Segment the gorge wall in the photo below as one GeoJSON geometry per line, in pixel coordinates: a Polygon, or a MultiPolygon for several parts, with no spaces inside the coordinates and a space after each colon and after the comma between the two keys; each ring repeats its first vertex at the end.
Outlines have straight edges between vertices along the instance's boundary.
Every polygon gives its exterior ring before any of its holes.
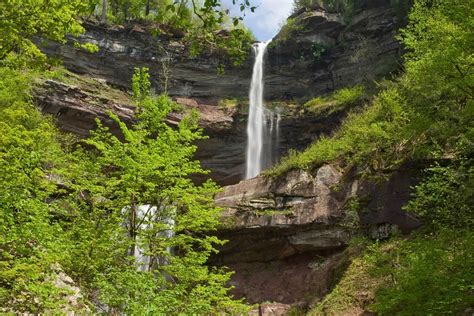
{"type": "MultiPolygon", "coordinates": [[[[282,30],[275,38],[269,47],[265,74],[267,99],[280,100],[286,98],[305,98],[330,92],[336,89],[383,76],[398,68],[398,63],[401,53],[401,46],[394,37],[401,24],[390,0],[367,0],[353,15],[350,21],[344,21],[343,15],[336,13],[329,13],[318,7],[301,10],[289,18],[293,21],[287,31],[282,30]],[[319,56],[315,50],[319,47],[324,47],[324,51],[319,56]]],[[[167,77],[169,82],[168,93],[173,96],[216,99],[242,97],[247,99],[251,75],[252,55],[239,67],[227,67],[224,74],[217,75],[217,69],[220,63],[225,63],[220,56],[204,53],[196,57],[191,57],[181,37],[169,35],[153,36],[149,30],[137,26],[106,28],[102,26],[85,23],[86,33],[77,39],[81,43],[92,43],[98,46],[100,52],[91,54],[72,45],[40,41],[43,51],[50,56],[60,57],[66,67],[74,72],[102,79],[111,85],[130,90],[133,67],[149,67],[152,83],[157,92],[163,91],[163,85],[167,77]]]]}
{"type": "MultiPolygon", "coordinates": [[[[108,28],[86,23],[86,32],[78,41],[96,43],[100,52],[91,54],[78,49],[71,44],[43,43],[42,48],[48,55],[61,57],[66,68],[75,74],[73,82],[66,80],[48,80],[43,82],[34,93],[42,112],[54,115],[62,129],[84,137],[95,127],[94,118],[99,117],[115,129],[106,112],[112,110],[128,123],[134,120],[129,91],[134,67],[148,67],[155,92],[163,92],[163,84],[168,80],[168,92],[185,109],[197,109],[200,114],[200,125],[210,138],[199,142],[196,156],[205,168],[211,170],[210,177],[222,185],[228,185],[215,201],[226,210],[222,229],[217,232],[219,236],[229,241],[211,263],[227,266],[236,271],[232,281],[235,296],[246,298],[249,303],[278,302],[283,313],[290,304],[306,305],[324,296],[329,290],[343,259],[343,251],[352,237],[361,234],[383,239],[396,231],[405,233],[421,225],[416,218],[402,211],[402,206],[409,198],[412,186],[418,182],[419,165],[407,165],[386,175],[389,180],[384,182],[361,180],[358,171],[345,169],[333,164],[306,171],[294,170],[277,178],[260,177],[239,182],[243,178],[245,158],[247,114],[245,106],[251,74],[251,57],[240,68],[228,68],[223,75],[216,75],[220,57],[205,54],[194,58],[190,57],[180,37],[153,36],[138,26],[131,28],[108,28]],[[239,98],[236,107],[219,106],[219,99],[239,98]],[[354,210],[352,201],[357,201],[358,208],[354,210]]],[[[268,49],[265,90],[266,100],[304,100],[365,81],[380,78],[397,69],[402,49],[394,38],[400,23],[389,0],[367,0],[348,22],[338,13],[329,13],[318,7],[298,11],[292,17],[291,37],[282,30],[268,49]]],[[[338,113],[321,117],[305,114],[297,110],[285,109],[280,126],[280,142],[277,157],[292,149],[302,150],[322,134],[331,134],[338,126],[347,113],[338,113]]],[[[175,125],[180,121],[185,111],[168,115],[168,124],[175,125]]]]}
{"type": "Polygon", "coordinates": [[[402,47],[395,37],[400,26],[404,23],[389,0],[367,0],[359,1],[360,5],[350,18],[337,13],[329,13],[316,5],[311,8],[305,8],[294,13],[289,19],[290,23],[277,35],[269,49],[269,67],[266,80],[267,94],[268,98],[294,98],[307,97],[324,94],[344,87],[351,86],[364,81],[370,81],[382,77],[399,68],[399,62],[402,52],[402,47]]]}
{"type": "Polygon", "coordinates": [[[376,239],[385,239],[393,234],[410,232],[421,224],[417,218],[402,211],[402,207],[409,199],[412,186],[417,183],[421,165],[408,164],[388,175],[388,181],[362,180],[358,171],[353,169],[342,169],[336,165],[324,165],[311,172],[294,170],[276,178],[262,176],[227,187],[216,198],[216,203],[225,209],[224,226],[219,232],[219,236],[229,241],[213,259],[212,263],[228,266],[237,273],[232,278],[236,297],[244,297],[251,303],[274,302],[304,306],[324,296],[329,290],[343,261],[343,251],[353,237],[363,235],[376,239]]]}
{"type": "MultiPolygon", "coordinates": [[[[87,137],[90,131],[96,127],[95,118],[101,119],[115,134],[119,134],[118,127],[108,115],[109,110],[116,114],[127,123],[132,123],[134,119],[134,107],[129,95],[125,92],[112,88],[100,79],[69,74],[64,78],[57,80],[47,80],[41,83],[35,90],[35,100],[43,113],[53,115],[62,130],[73,133],[82,137],[87,137]]],[[[184,109],[169,114],[166,121],[175,127],[189,109],[196,109],[200,115],[199,124],[208,138],[197,142],[198,149],[195,158],[201,161],[202,166],[211,172],[208,176],[221,185],[235,184],[245,177],[245,162],[247,114],[245,109],[220,107],[215,103],[192,98],[173,97],[184,109]]],[[[321,134],[328,134],[337,127],[345,114],[337,113],[323,117],[299,114],[295,112],[282,116],[280,123],[280,134],[278,147],[274,154],[276,160],[290,149],[302,150],[321,134]]]]}
{"type": "MultiPolygon", "coordinates": [[[[217,75],[217,67],[222,61],[222,57],[206,54],[196,57],[190,57],[181,37],[170,35],[152,36],[148,30],[139,26],[109,28],[85,23],[86,33],[77,40],[82,43],[90,42],[98,45],[99,53],[89,53],[77,48],[71,43],[63,44],[38,40],[47,55],[60,58],[68,70],[92,79],[81,85],[49,82],[39,89],[36,96],[44,112],[57,116],[59,125],[64,129],[84,136],[95,126],[94,117],[108,121],[107,110],[112,110],[128,122],[133,119],[133,108],[128,94],[119,92],[130,90],[133,67],[149,67],[153,86],[156,92],[163,91],[163,85],[167,81],[169,94],[182,102],[187,107],[196,107],[201,114],[201,125],[210,138],[199,143],[197,157],[204,167],[212,171],[211,177],[222,185],[233,184],[243,178],[246,140],[246,112],[245,105],[239,109],[222,109],[217,106],[220,99],[227,98],[247,99],[252,61],[251,55],[240,68],[228,68],[223,75],[217,75]],[[100,92],[108,89],[117,90],[111,97],[100,92]]],[[[400,46],[394,37],[398,25],[396,15],[389,0],[369,1],[355,13],[350,23],[345,22],[340,14],[330,14],[317,7],[297,12],[291,18],[298,25],[287,38],[283,31],[274,39],[267,56],[265,95],[267,100],[305,99],[387,74],[396,68],[400,53],[400,46]],[[317,58],[313,55],[314,46],[323,45],[327,49],[317,58]]],[[[322,134],[328,134],[339,125],[344,113],[322,118],[309,115],[297,115],[292,111],[287,115],[282,115],[280,143],[274,161],[291,149],[301,150],[322,134]]],[[[181,115],[175,115],[169,121],[176,123],[181,115]]]]}

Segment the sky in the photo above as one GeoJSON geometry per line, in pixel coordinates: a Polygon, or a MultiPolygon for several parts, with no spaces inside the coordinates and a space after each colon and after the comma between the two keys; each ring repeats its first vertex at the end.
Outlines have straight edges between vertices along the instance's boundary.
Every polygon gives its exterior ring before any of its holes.
{"type": "MultiPolygon", "coordinates": [[[[251,0],[252,5],[259,6],[254,13],[248,12],[244,19],[244,24],[251,29],[258,41],[266,41],[274,37],[280,29],[282,24],[290,14],[291,12],[293,0],[251,0]]],[[[230,11],[232,16],[240,16],[241,14],[237,5],[233,6],[232,4],[232,0],[222,0],[222,2],[230,11]]]]}

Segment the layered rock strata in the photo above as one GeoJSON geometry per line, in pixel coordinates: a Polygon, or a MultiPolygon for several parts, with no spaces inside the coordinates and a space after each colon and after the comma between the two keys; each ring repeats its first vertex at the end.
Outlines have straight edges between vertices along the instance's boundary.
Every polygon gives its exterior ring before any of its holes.
{"type": "Polygon", "coordinates": [[[286,304],[304,304],[309,297],[321,297],[328,292],[336,268],[341,258],[341,253],[353,236],[363,234],[376,238],[385,238],[395,232],[407,232],[419,226],[419,221],[413,216],[402,211],[401,207],[409,198],[412,185],[416,183],[417,168],[412,167],[402,168],[391,175],[389,181],[377,183],[369,181],[361,181],[353,171],[343,171],[332,165],[324,165],[314,172],[292,171],[276,179],[261,177],[243,181],[235,185],[226,187],[216,198],[216,203],[225,209],[224,226],[218,234],[229,241],[212,261],[215,264],[228,266],[236,272],[232,282],[235,287],[235,294],[239,297],[244,297],[252,303],[259,303],[268,301],[286,304]],[[359,206],[354,210],[354,200],[359,206]]]}
{"type": "MultiPolygon", "coordinates": [[[[128,124],[133,122],[135,108],[132,104],[128,93],[112,88],[101,79],[78,76],[61,80],[46,80],[36,88],[34,95],[37,103],[42,112],[53,116],[62,130],[84,137],[88,136],[90,131],[96,128],[95,118],[98,118],[116,134],[120,134],[118,127],[109,116],[108,112],[112,111],[128,124]]],[[[182,110],[171,113],[167,118],[167,122],[173,126],[177,125],[186,113],[191,109],[195,109],[199,114],[199,125],[204,131],[208,138],[197,142],[197,152],[195,158],[201,161],[202,166],[211,172],[208,176],[197,178],[201,181],[208,178],[212,178],[221,185],[227,185],[237,183],[244,177],[245,169],[245,159],[247,114],[236,107],[220,107],[214,102],[205,99],[174,97],[175,101],[182,106],[182,110]]],[[[316,117],[308,115],[291,115],[283,116],[280,123],[280,136],[272,158],[275,162],[290,149],[302,150],[321,134],[327,134],[337,127],[344,116],[344,113],[336,113],[326,117],[316,117]]]]}
{"type": "Polygon", "coordinates": [[[389,0],[366,0],[360,9],[349,18],[336,13],[329,13],[317,6],[301,10],[293,14],[290,18],[291,23],[278,34],[268,49],[268,62],[266,80],[266,92],[267,98],[284,98],[288,99],[321,95],[348,86],[382,77],[399,68],[399,62],[402,52],[402,46],[395,38],[399,28],[404,23],[399,18],[389,0]]]}
{"type": "MultiPolygon", "coordinates": [[[[330,92],[337,89],[386,75],[397,68],[401,53],[401,47],[395,36],[401,24],[389,0],[366,0],[364,5],[348,20],[335,13],[329,13],[318,7],[299,11],[291,17],[292,25],[289,31],[283,31],[277,35],[268,49],[265,74],[266,85],[265,92],[267,100],[305,98],[330,92]]],[[[226,63],[222,56],[203,54],[197,57],[190,56],[182,37],[169,35],[153,36],[150,31],[137,25],[130,27],[107,27],[85,23],[86,33],[74,41],[96,44],[99,49],[98,53],[90,53],[78,48],[70,42],[66,44],[37,40],[44,52],[50,56],[59,57],[67,68],[74,72],[100,78],[112,85],[129,90],[134,67],[149,67],[153,88],[158,92],[166,90],[170,95],[197,98],[224,98],[247,97],[250,83],[252,59],[250,52],[247,60],[239,67],[228,67],[222,75],[217,74],[218,66],[226,63]]]]}

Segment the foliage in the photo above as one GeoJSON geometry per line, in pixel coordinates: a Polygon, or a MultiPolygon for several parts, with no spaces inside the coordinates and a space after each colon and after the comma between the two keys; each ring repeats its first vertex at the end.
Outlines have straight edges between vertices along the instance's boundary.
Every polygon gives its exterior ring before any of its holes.
{"type": "Polygon", "coordinates": [[[322,56],[328,49],[329,48],[328,45],[323,44],[319,43],[313,43],[311,46],[311,54],[314,60],[319,60],[322,56]]]}
{"type": "Polygon", "coordinates": [[[350,106],[357,104],[360,104],[365,96],[365,90],[364,86],[360,85],[355,86],[350,88],[343,88],[326,97],[317,97],[310,100],[305,103],[304,107],[310,111],[316,114],[330,114],[345,109],[350,106]]]}
{"type": "MultiPolygon", "coordinates": [[[[363,7],[363,5],[368,2],[364,0],[294,0],[293,5],[293,12],[296,12],[301,9],[306,8],[313,8],[319,6],[323,8],[329,12],[335,12],[339,13],[343,16],[346,23],[351,23],[353,15],[355,11],[363,7]]],[[[414,0],[391,0],[390,3],[395,10],[397,14],[399,20],[403,20],[406,16],[414,0]]]]}
{"type": "MultiPolygon", "coordinates": [[[[197,47],[208,50],[218,49],[223,51],[233,65],[240,65],[248,54],[253,37],[251,33],[239,24],[243,17],[235,17],[231,26],[226,26],[227,12],[221,9],[221,4],[219,0],[206,0],[202,5],[194,1],[189,5],[187,0],[176,1],[168,0],[110,0],[104,1],[92,0],[82,1],[76,0],[72,1],[60,0],[49,1],[43,0],[25,1],[15,0],[0,3],[0,30],[2,34],[0,41],[0,64],[18,67],[31,66],[31,64],[43,65],[47,57],[36,47],[40,39],[33,38],[40,35],[42,40],[47,39],[62,43],[66,42],[66,35],[78,36],[84,31],[81,18],[90,16],[96,7],[105,8],[100,5],[105,4],[106,15],[113,23],[136,22],[145,19],[157,22],[161,25],[157,29],[172,29],[187,35],[187,39],[192,41],[194,51],[197,47]],[[229,29],[229,36],[219,36],[217,32],[223,29],[229,29]]],[[[248,1],[237,2],[233,1],[235,5],[239,5],[240,9],[243,14],[249,11],[253,12],[256,8],[248,1]]],[[[97,52],[98,48],[90,43],[74,44],[79,48],[84,49],[92,53],[97,52]]]]}
{"type": "Polygon", "coordinates": [[[473,233],[468,231],[462,232],[442,231],[438,235],[418,237],[411,242],[406,242],[387,253],[380,253],[375,256],[376,262],[375,275],[386,275],[391,274],[391,281],[380,287],[376,294],[376,298],[373,308],[376,312],[386,315],[393,314],[403,315],[424,314],[440,315],[447,314],[459,314],[463,312],[474,303],[474,298],[472,294],[472,281],[474,277],[471,267],[474,263],[473,248],[473,233]],[[389,266],[394,264],[394,268],[389,266]]]}
{"type": "Polygon", "coordinates": [[[337,103],[342,104],[349,104],[358,102],[364,95],[364,87],[361,85],[357,85],[350,88],[343,88],[338,90],[333,94],[333,98],[337,103]]]}
{"type": "Polygon", "coordinates": [[[154,22],[158,23],[155,33],[168,32],[175,34],[181,34],[185,36],[185,41],[189,44],[191,56],[196,56],[201,53],[212,52],[216,50],[228,57],[231,65],[240,65],[246,58],[250,50],[250,45],[255,40],[250,31],[240,23],[247,12],[254,12],[256,8],[249,0],[241,1],[233,0],[233,5],[239,6],[242,16],[232,17],[228,16],[228,10],[224,10],[220,1],[216,0],[197,1],[181,0],[176,1],[170,0],[108,0],[109,4],[105,9],[110,17],[109,22],[118,23],[144,21],[154,22]]]}
{"type": "MultiPolygon", "coordinates": [[[[464,13],[472,9],[463,1],[450,2],[436,1],[428,6],[425,1],[417,1],[410,16],[410,24],[402,33],[401,39],[409,50],[406,56],[405,73],[397,81],[381,86],[381,92],[374,98],[373,102],[360,113],[355,112],[349,115],[339,130],[330,138],[323,137],[300,154],[291,153],[268,173],[272,175],[277,175],[294,168],[310,169],[323,163],[340,158],[347,164],[357,164],[368,172],[375,172],[385,169],[391,169],[407,159],[431,158],[438,159],[446,152],[457,155],[457,143],[462,139],[471,139],[474,121],[472,59],[473,43],[469,20],[464,13]]],[[[322,99],[316,99],[313,106],[319,105],[322,99]]],[[[341,94],[342,99],[352,96],[341,94]]]]}
{"type": "Polygon", "coordinates": [[[130,129],[112,113],[111,118],[119,125],[124,141],[113,135],[98,121],[99,127],[85,143],[94,150],[74,152],[79,168],[74,173],[80,172],[68,186],[74,189],[71,199],[87,207],[79,208],[67,230],[76,241],[73,251],[75,260],[71,262],[70,271],[80,283],[86,284],[91,293],[98,288],[101,300],[115,310],[128,313],[202,314],[244,307],[238,302],[234,302],[228,297],[226,283],[231,274],[205,266],[207,259],[223,241],[206,234],[217,227],[220,210],[213,205],[213,197],[218,187],[211,181],[197,187],[189,178],[190,174],[205,173],[198,162],[191,160],[196,148],[193,142],[202,137],[194,114],[182,120],[176,130],[166,124],[165,118],[175,105],[167,96],[154,97],[150,94],[147,69],[137,69],[133,78],[134,98],[138,106],[137,121],[130,129]],[[123,253],[134,254],[138,247],[153,259],[145,271],[138,271],[133,257],[123,257],[123,253]],[[83,192],[87,192],[87,196],[82,198],[83,192]],[[177,255],[168,250],[173,248],[177,255]],[[145,205],[146,212],[141,211],[145,205]],[[126,225],[119,225],[125,221],[126,225]]]}
{"type": "Polygon", "coordinates": [[[434,159],[439,161],[427,169],[424,179],[415,189],[412,200],[407,205],[406,210],[417,214],[428,224],[423,231],[412,237],[393,239],[385,243],[376,243],[355,259],[338,284],[322,302],[312,309],[311,314],[335,315],[368,311],[383,315],[460,314],[473,305],[472,287],[473,243],[473,166],[472,162],[474,121],[472,96],[472,24],[468,17],[474,8],[464,1],[415,1],[408,27],[402,30],[401,39],[409,51],[405,56],[405,73],[396,81],[382,88],[371,104],[359,113],[352,113],[332,138],[322,138],[303,153],[291,155],[273,170],[277,174],[293,168],[306,168],[337,159],[344,164],[354,164],[371,174],[381,169],[391,170],[403,161],[411,159],[434,159]]]}
{"type": "MultiPolygon", "coordinates": [[[[267,175],[276,176],[292,169],[311,169],[329,161],[340,159],[343,164],[356,164],[372,172],[380,172],[387,168],[391,168],[400,162],[399,160],[407,157],[406,147],[396,146],[397,142],[406,142],[406,132],[404,128],[408,123],[408,114],[403,106],[405,101],[393,87],[380,93],[374,100],[371,105],[365,108],[360,112],[356,111],[349,114],[337,133],[332,138],[322,137],[301,153],[292,152],[277,165],[267,171],[267,175]]],[[[345,92],[336,97],[340,100],[349,100],[356,94],[345,92]]]]}
{"type": "Polygon", "coordinates": [[[346,21],[346,22],[350,22],[352,16],[355,9],[359,8],[363,1],[361,0],[294,0],[293,5],[293,12],[297,12],[299,10],[303,8],[313,8],[319,6],[323,8],[329,12],[334,12],[341,13],[346,21]]]}
{"type": "MultiPolygon", "coordinates": [[[[100,15],[104,17],[103,13],[106,12],[105,17],[112,17],[114,22],[119,23],[142,20],[146,19],[153,20],[176,27],[189,27],[192,20],[187,21],[185,20],[195,17],[203,22],[205,28],[219,24],[225,19],[226,13],[222,8],[221,0],[205,0],[207,1],[184,0],[91,0],[90,8],[93,9],[100,6],[100,15]]],[[[247,0],[233,0],[232,4],[238,6],[241,12],[245,15],[248,11],[253,12],[257,9],[247,0]]],[[[236,25],[244,18],[242,16],[233,18],[233,23],[236,25]]]]}
{"type": "Polygon", "coordinates": [[[66,34],[78,35],[84,31],[80,22],[77,18],[84,11],[87,6],[87,1],[73,0],[34,0],[30,1],[16,0],[10,1],[2,1],[0,4],[0,32],[2,36],[0,39],[0,63],[10,65],[22,66],[34,62],[43,62],[45,57],[33,42],[32,37],[40,34],[43,38],[63,42],[66,34]]]}
{"type": "Polygon", "coordinates": [[[255,40],[254,35],[247,29],[239,26],[237,27],[232,27],[228,32],[220,32],[217,28],[209,32],[202,32],[202,29],[198,28],[192,29],[187,35],[186,39],[189,43],[191,56],[197,56],[203,53],[212,53],[216,52],[222,56],[226,56],[231,66],[239,66],[246,60],[252,44],[255,40]]]}
{"type": "Polygon", "coordinates": [[[302,29],[302,27],[295,18],[288,18],[285,24],[282,26],[277,38],[279,42],[280,41],[286,41],[290,39],[292,35],[293,35],[302,29]]]}
{"type": "Polygon", "coordinates": [[[224,109],[231,109],[237,107],[239,104],[239,100],[235,98],[233,99],[223,99],[219,100],[218,104],[219,108],[224,109]]]}
{"type": "Polygon", "coordinates": [[[474,263],[473,250],[473,233],[468,231],[455,232],[451,231],[442,231],[433,235],[427,235],[421,234],[411,238],[397,238],[384,243],[376,242],[368,246],[364,252],[353,259],[349,267],[338,284],[323,300],[310,311],[309,315],[339,315],[367,310],[383,315],[409,315],[430,314],[434,315],[453,314],[459,314],[473,304],[472,285],[473,274],[471,268],[474,263]]]}
{"type": "Polygon", "coordinates": [[[408,203],[406,210],[419,214],[428,224],[437,229],[445,227],[450,227],[454,229],[474,228],[474,186],[474,166],[471,161],[464,161],[457,165],[455,164],[444,167],[439,165],[427,169],[427,175],[422,183],[417,186],[414,195],[415,198],[408,203]]]}
{"type": "Polygon", "coordinates": [[[229,296],[227,284],[231,272],[207,266],[207,259],[223,242],[207,233],[217,228],[220,210],[213,205],[213,197],[218,187],[211,182],[196,186],[189,178],[189,174],[205,173],[192,157],[196,148],[192,143],[202,137],[194,113],[184,119],[176,129],[169,127],[164,120],[167,114],[175,105],[167,96],[151,96],[147,70],[136,71],[133,82],[134,98],[138,108],[136,125],[128,127],[111,113],[121,132],[121,140],[100,123],[97,130],[78,147],[69,145],[71,141],[59,135],[51,122],[43,117],[32,104],[29,94],[32,76],[7,68],[0,68],[2,79],[0,91],[1,128],[0,145],[0,250],[0,300],[3,312],[54,313],[65,310],[67,291],[53,284],[59,267],[72,277],[87,298],[107,305],[110,312],[138,314],[149,313],[179,314],[238,313],[247,309],[240,301],[235,301],[229,296]],[[152,259],[146,269],[137,269],[144,264],[131,255],[139,248],[152,259]],[[146,204],[148,211],[140,212],[146,204]],[[154,206],[157,212],[148,212],[154,206]]]}
{"type": "Polygon", "coordinates": [[[5,68],[0,68],[0,128],[2,132],[0,136],[0,286],[0,304],[4,308],[14,308],[16,312],[39,313],[62,307],[65,291],[53,286],[55,275],[53,264],[67,259],[68,255],[61,227],[56,221],[54,209],[47,202],[58,188],[51,176],[53,171],[62,163],[60,158],[62,153],[53,124],[49,120],[45,120],[32,105],[29,94],[31,75],[5,68]]]}

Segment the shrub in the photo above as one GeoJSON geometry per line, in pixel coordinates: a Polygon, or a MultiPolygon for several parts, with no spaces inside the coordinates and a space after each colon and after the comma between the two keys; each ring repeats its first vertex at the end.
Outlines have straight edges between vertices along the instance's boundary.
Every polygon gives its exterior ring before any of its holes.
{"type": "Polygon", "coordinates": [[[311,46],[311,56],[312,56],[314,60],[319,60],[322,56],[329,48],[329,46],[323,43],[313,43],[311,46]]]}
{"type": "Polygon", "coordinates": [[[285,41],[289,39],[293,34],[302,29],[302,26],[297,23],[298,22],[297,20],[293,18],[289,18],[283,26],[282,26],[277,38],[279,42],[280,41],[285,41]]]}
{"type": "Polygon", "coordinates": [[[443,166],[437,165],[427,170],[427,177],[416,187],[414,195],[415,198],[408,203],[406,210],[420,215],[432,228],[439,229],[447,227],[458,229],[468,229],[474,227],[474,167],[471,161],[463,161],[458,165],[443,166]]]}
{"type": "Polygon", "coordinates": [[[349,88],[344,88],[339,90],[334,93],[333,97],[336,102],[340,104],[352,104],[358,101],[363,98],[365,90],[363,86],[361,85],[356,85],[356,86],[349,88]]]}
{"type": "Polygon", "coordinates": [[[335,288],[325,297],[323,301],[310,310],[309,315],[328,315],[361,314],[365,311],[383,315],[435,315],[460,314],[474,303],[471,281],[473,277],[472,266],[474,262],[474,236],[472,232],[455,232],[445,230],[433,235],[420,235],[410,238],[397,238],[383,243],[374,242],[366,247],[362,254],[355,257],[335,288]]]}
{"type": "Polygon", "coordinates": [[[350,88],[344,88],[339,90],[335,92],[331,95],[326,97],[317,97],[310,100],[304,104],[304,107],[310,111],[316,114],[329,114],[345,109],[346,107],[354,105],[361,102],[365,96],[365,90],[364,86],[360,85],[355,86],[350,88]]]}

